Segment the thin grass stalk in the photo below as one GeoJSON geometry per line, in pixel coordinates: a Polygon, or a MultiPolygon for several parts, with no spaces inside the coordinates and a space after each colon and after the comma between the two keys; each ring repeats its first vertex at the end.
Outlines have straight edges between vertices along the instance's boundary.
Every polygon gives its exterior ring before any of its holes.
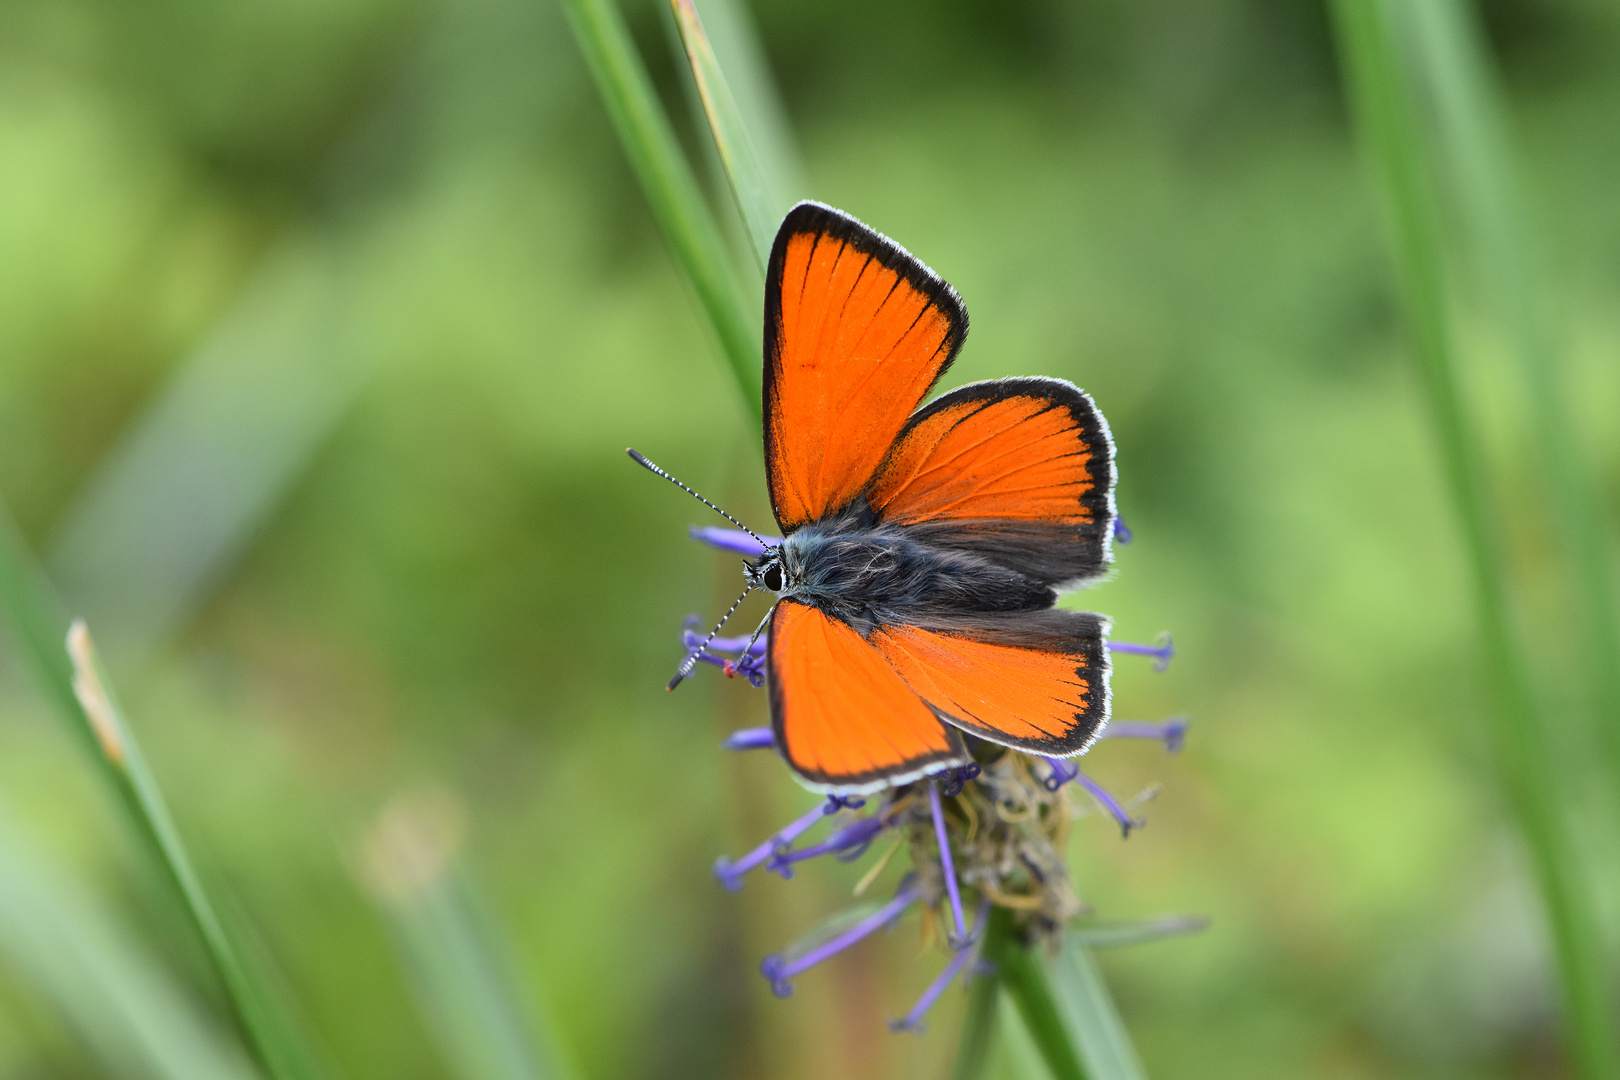
{"type": "Polygon", "coordinates": [[[259,1080],[259,1075],[232,1034],[221,1030],[205,1009],[181,987],[141,940],[94,896],[27,845],[8,818],[0,814],[0,955],[20,985],[52,1003],[89,1049],[106,1075],[131,1080],[259,1080]]]}
{"type": "Polygon", "coordinates": [[[1090,950],[1071,936],[1066,935],[1063,950],[1053,965],[1053,980],[1057,1000],[1075,1037],[1082,1060],[1090,1075],[1111,1080],[1145,1080],[1144,1070],[1090,950]]]}
{"type": "Polygon", "coordinates": [[[670,0],[670,5],[714,141],[736,205],[749,236],[751,247],[761,272],[765,270],[778,225],[788,209],[766,173],[692,0],[670,0]]]}
{"type": "Polygon", "coordinates": [[[1620,626],[1606,532],[1596,496],[1596,487],[1569,412],[1561,352],[1551,326],[1538,253],[1510,143],[1505,110],[1475,11],[1461,0],[1430,0],[1397,6],[1393,13],[1415,75],[1423,80],[1437,144],[1463,216],[1494,315],[1501,324],[1520,369],[1558,536],[1569,557],[1570,581],[1582,633],[1579,653],[1600,742],[1609,756],[1611,790],[1620,791],[1620,626]]]}
{"type": "Polygon", "coordinates": [[[970,977],[969,1000],[956,1056],[950,1076],[952,1080],[977,1080],[984,1074],[995,1039],[1000,1000],[1000,983],[996,973],[981,973],[970,977]]]}
{"type": "Polygon", "coordinates": [[[75,622],[66,634],[69,652],[63,650],[64,624],[60,606],[4,508],[0,508],[0,600],[49,698],[86,742],[115,791],[130,823],[149,844],[153,856],[176,889],[198,933],[249,1045],[272,1080],[313,1080],[318,1074],[289,1020],[278,1011],[270,991],[243,962],[195,870],[157,782],[110,689],[83,622],[75,622]]]}
{"type": "Polygon", "coordinates": [[[1569,1049],[1578,1074],[1588,1080],[1610,1080],[1620,1075],[1620,1058],[1613,1041],[1613,1015],[1600,935],[1555,772],[1545,723],[1537,708],[1510,606],[1506,566],[1493,522],[1499,521],[1486,487],[1482,447],[1461,399],[1447,308],[1447,280],[1437,194],[1426,164],[1415,100],[1398,52],[1389,8],[1383,0],[1335,0],[1336,29],[1364,147],[1378,175],[1390,221],[1399,285],[1416,343],[1414,353],[1463,537],[1482,641],[1492,740],[1500,781],[1525,838],[1549,922],[1565,1009],[1569,1049]]]}
{"type": "Polygon", "coordinates": [[[458,1080],[559,1080],[567,1075],[545,1030],[537,1023],[510,960],[514,952],[458,861],[465,816],[460,803],[444,793],[432,789],[396,799],[381,815],[362,847],[358,867],[362,881],[389,921],[398,950],[409,971],[420,1012],[458,1080]]]}
{"type": "Polygon", "coordinates": [[[753,420],[761,422],[761,335],[751,305],[745,302],[721,235],[706,205],[621,15],[611,0],[562,0],[576,38],[625,151],[670,246],[683,267],[709,317],[753,420]]]}
{"type": "Polygon", "coordinates": [[[745,0],[693,0],[713,51],[726,78],[757,157],[772,191],[783,201],[782,210],[810,192],[789,116],[769,64],[756,20],[745,0]]]}

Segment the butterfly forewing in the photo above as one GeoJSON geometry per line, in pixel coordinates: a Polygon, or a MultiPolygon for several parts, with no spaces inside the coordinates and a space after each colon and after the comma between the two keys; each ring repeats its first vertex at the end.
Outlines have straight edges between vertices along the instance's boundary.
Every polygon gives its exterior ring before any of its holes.
{"type": "Polygon", "coordinates": [[[774,243],[766,284],[764,401],[766,458],[770,493],[779,524],[785,532],[846,506],[863,490],[911,414],[953,359],[968,329],[965,310],[953,290],[901,247],[839,211],[816,203],[802,203],[789,212],[774,243]]]}

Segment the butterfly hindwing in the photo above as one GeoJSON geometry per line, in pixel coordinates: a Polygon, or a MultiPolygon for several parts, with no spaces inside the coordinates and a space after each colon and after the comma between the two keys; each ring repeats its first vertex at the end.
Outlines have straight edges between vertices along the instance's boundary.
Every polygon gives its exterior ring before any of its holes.
{"type": "Polygon", "coordinates": [[[937,717],[867,640],[845,623],[813,607],[784,598],[773,611],[767,655],[772,721],[777,746],[796,772],[818,790],[851,794],[871,791],[969,762],[961,736],[937,717]]]}
{"type": "Polygon", "coordinates": [[[1114,450],[1106,423],[1087,394],[1065,381],[1046,378],[1013,378],[970,384],[944,394],[910,417],[865,493],[869,505],[883,523],[908,526],[930,544],[974,552],[1051,586],[1072,586],[1102,575],[1109,561],[1114,514],[1114,450]]]}
{"type": "Polygon", "coordinates": [[[868,640],[900,677],[942,719],[981,738],[1024,751],[1055,756],[1075,755],[1086,749],[1106,724],[1109,713],[1108,659],[1104,644],[1108,623],[1099,615],[1065,610],[1052,610],[1011,616],[981,616],[929,627],[900,624],[875,627],[868,640]]]}
{"type": "Polygon", "coordinates": [[[777,234],[767,270],[765,308],[764,433],[769,491],[779,524],[787,532],[845,506],[859,494],[882,461],[913,410],[951,363],[967,332],[967,314],[959,297],[943,280],[898,245],[849,216],[822,204],[806,202],[791,209],[777,234]]]}

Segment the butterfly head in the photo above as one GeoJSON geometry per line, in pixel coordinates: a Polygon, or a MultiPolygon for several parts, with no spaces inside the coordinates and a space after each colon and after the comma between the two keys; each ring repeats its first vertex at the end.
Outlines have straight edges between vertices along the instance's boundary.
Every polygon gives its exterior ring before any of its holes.
{"type": "Polygon", "coordinates": [[[766,589],[779,595],[790,589],[797,576],[787,554],[785,545],[778,545],[767,549],[757,560],[745,561],[744,573],[750,587],[766,589]]]}

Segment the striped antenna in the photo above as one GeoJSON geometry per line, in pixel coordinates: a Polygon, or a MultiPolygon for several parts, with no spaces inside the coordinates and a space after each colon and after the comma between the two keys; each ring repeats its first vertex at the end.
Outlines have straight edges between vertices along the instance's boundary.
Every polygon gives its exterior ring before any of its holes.
{"type": "Polygon", "coordinates": [[[692,673],[697,663],[705,653],[709,645],[743,601],[757,586],[750,584],[744,592],[731,606],[705,640],[694,650],[689,653],[665,688],[671,692],[692,673]]]}
{"type": "Polygon", "coordinates": [[[627,453],[633,460],[655,474],[671,482],[719,514],[760,543],[762,548],[773,547],[731,515],[691,488],[649,460],[633,448],[627,448],[627,453]]]}

